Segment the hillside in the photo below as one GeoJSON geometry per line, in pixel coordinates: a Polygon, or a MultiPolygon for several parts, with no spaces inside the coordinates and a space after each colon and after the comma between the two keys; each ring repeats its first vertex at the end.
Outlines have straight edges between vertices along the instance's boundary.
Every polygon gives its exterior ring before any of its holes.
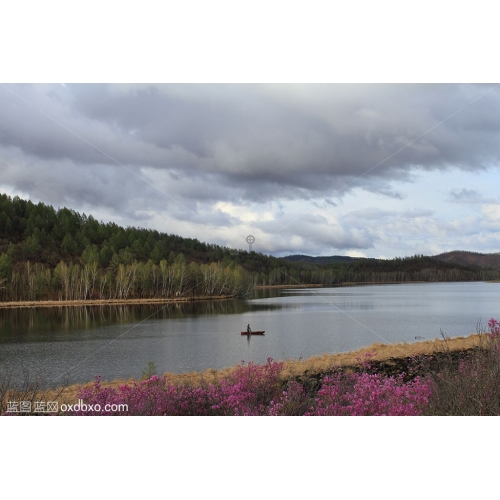
{"type": "Polygon", "coordinates": [[[437,255],[434,258],[443,262],[464,266],[475,267],[486,269],[500,270],[500,253],[487,254],[465,251],[452,251],[437,255]]]}
{"type": "Polygon", "coordinates": [[[345,256],[317,256],[317,257],[299,254],[282,257],[283,259],[290,262],[303,263],[323,265],[327,264],[338,263],[347,263],[355,261],[360,259],[360,258],[345,256]]]}
{"type": "Polygon", "coordinates": [[[467,252],[454,252],[436,257],[418,256],[390,259],[358,258],[343,256],[312,257],[305,255],[291,255],[285,258],[278,258],[260,253],[234,249],[181,236],[137,227],[121,227],[114,223],[98,221],[92,215],[82,214],[68,208],[55,209],[51,206],[0,194],[0,300],[7,302],[46,300],[96,300],[160,299],[189,296],[245,295],[253,286],[274,286],[308,284],[323,285],[335,285],[345,283],[400,283],[418,281],[459,281],[492,280],[500,278],[500,255],[484,255],[467,252]]]}
{"type": "Polygon", "coordinates": [[[81,214],[69,208],[64,207],[57,210],[52,206],[2,194],[0,194],[0,256],[6,253],[14,266],[25,262],[38,263],[54,268],[60,261],[77,264],[83,264],[90,261],[96,262],[100,268],[116,268],[121,264],[128,265],[134,262],[151,262],[157,265],[164,259],[174,261],[181,253],[188,263],[207,264],[220,261],[242,266],[248,271],[267,274],[272,267],[276,267],[280,259],[254,252],[248,252],[163,232],[137,227],[121,227],[114,223],[98,221],[90,214],[81,214]]]}

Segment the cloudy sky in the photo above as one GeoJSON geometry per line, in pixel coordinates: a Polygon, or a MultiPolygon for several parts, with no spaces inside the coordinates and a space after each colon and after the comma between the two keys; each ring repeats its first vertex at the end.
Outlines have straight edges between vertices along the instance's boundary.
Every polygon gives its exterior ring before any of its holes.
{"type": "Polygon", "coordinates": [[[390,258],[421,253],[429,255],[456,249],[487,252],[500,251],[500,87],[493,84],[143,84],[11,84],[0,84],[0,191],[60,207],[65,206],[118,224],[144,227],[237,248],[249,248],[244,238],[251,233],[256,239],[252,249],[268,254],[346,255],[390,258]]]}

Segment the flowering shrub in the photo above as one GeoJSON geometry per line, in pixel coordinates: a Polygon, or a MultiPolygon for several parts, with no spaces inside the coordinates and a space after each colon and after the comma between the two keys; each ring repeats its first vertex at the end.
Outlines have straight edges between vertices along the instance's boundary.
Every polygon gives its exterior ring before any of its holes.
{"type": "Polygon", "coordinates": [[[499,321],[494,319],[495,318],[491,318],[488,322],[489,332],[489,337],[492,339],[496,339],[496,340],[500,339],[500,323],[499,321]]]}
{"type": "Polygon", "coordinates": [[[81,389],[76,396],[88,406],[92,407],[91,411],[81,409],[73,414],[78,415],[180,415],[184,416],[195,415],[264,415],[273,397],[277,396],[281,388],[280,374],[283,364],[269,359],[265,365],[250,364],[238,366],[235,372],[218,383],[199,387],[177,386],[168,382],[167,377],[154,376],[145,381],[135,382],[132,386],[124,385],[115,389],[102,387],[98,377],[92,386],[81,389]],[[97,406],[100,410],[106,407],[117,407],[127,404],[128,411],[96,411],[97,406]]]}
{"type": "Polygon", "coordinates": [[[322,387],[318,392],[314,407],[306,415],[325,416],[357,416],[380,415],[404,416],[421,415],[423,407],[427,404],[431,391],[429,385],[423,380],[417,377],[411,382],[404,384],[403,379],[403,374],[397,377],[388,377],[381,374],[356,373],[350,374],[338,373],[324,378],[322,387]]]}
{"type": "Polygon", "coordinates": [[[296,381],[282,382],[280,376],[283,364],[269,359],[265,365],[242,364],[227,378],[217,383],[199,387],[177,386],[169,383],[166,377],[154,376],[147,380],[121,386],[116,389],[102,387],[98,377],[92,386],[79,390],[78,396],[87,406],[73,413],[77,415],[198,415],[269,415],[273,416],[286,415],[419,415],[430,393],[428,384],[417,378],[406,385],[401,378],[387,377],[380,374],[357,373],[349,374],[340,372],[324,378],[322,386],[315,397],[306,393],[302,384],[296,381]],[[116,410],[122,404],[127,404],[127,412],[116,410]],[[115,410],[101,411],[107,407],[115,410]]]}
{"type": "Polygon", "coordinates": [[[252,363],[240,365],[228,378],[221,381],[218,386],[213,385],[209,386],[214,403],[211,409],[218,410],[223,415],[264,415],[267,411],[270,401],[281,392],[282,383],[280,377],[284,362],[275,362],[269,357],[265,365],[256,365],[252,363]]]}
{"type": "Polygon", "coordinates": [[[308,409],[309,403],[309,398],[301,383],[294,381],[290,381],[286,389],[269,402],[269,406],[267,411],[267,415],[274,416],[297,416],[304,415],[308,409]]]}
{"type": "MultiPolygon", "coordinates": [[[[436,352],[434,356],[405,358],[403,365],[390,365],[373,361],[374,352],[370,352],[357,359],[359,365],[354,373],[340,369],[322,378],[311,376],[296,380],[283,381],[281,375],[284,363],[273,361],[270,357],[264,365],[242,363],[227,377],[215,383],[206,383],[199,386],[175,385],[165,377],[154,375],[145,380],[113,388],[104,388],[98,376],[92,385],[83,388],[76,394],[79,400],[72,411],[72,415],[155,415],[184,416],[247,415],[290,416],[294,415],[321,416],[357,416],[380,415],[408,416],[421,415],[500,415],[500,321],[491,318],[488,323],[489,331],[480,337],[480,346],[461,352],[436,352]]],[[[8,384],[3,384],[0,376],[0,414],[4,413],[5,402],[13,395],[8,394],[8,384]]],[[[38,399],[39,391],[27,386],[26,392],[13,394],[27,401],[38,399]]]]}

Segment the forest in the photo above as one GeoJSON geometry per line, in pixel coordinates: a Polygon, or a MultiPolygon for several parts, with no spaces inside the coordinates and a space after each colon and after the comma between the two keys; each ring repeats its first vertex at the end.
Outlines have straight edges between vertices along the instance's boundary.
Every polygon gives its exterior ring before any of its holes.
{"type": "Polygon", "coordinates": [[[319,263],[315,261],[303,262],[293,258],[278,258],[260,253],[238,250],[154,230],[132,227],[123,228],[112,222],[100,222],[90,215],[65,208],[56,209],[49,205],[0,194],[0,301],[162,298],[185,296],[245,296],[254,285],[337,284],[351,282],[465,281],[499,279],[500,271],[492,268],[456,264],[421,255],[388,260],[357,258],[324,259],[319,263]]]}

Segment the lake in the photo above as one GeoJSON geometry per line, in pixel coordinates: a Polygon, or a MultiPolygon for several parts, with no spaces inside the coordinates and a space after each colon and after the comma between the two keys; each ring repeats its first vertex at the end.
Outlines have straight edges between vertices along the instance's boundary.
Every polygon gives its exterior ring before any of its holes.
{"type": "Polygon", "coordinates": [[[467,282],[463,283],[433,283],[374,285],[328,288],[255,290],[252,297],[246,300],[217,301],[147,306],[106,306],[0,309],[0,368],[5,371],[26,369],[31,375],[41,374],[49,386],[54,387],[66,383],[88,382],[97,374],[104,380],[139,378],[149,361],[155,362],[159,373],[167,371],[177,373],[225,368],[243,361],[261,363],[270,357],[276,360],[306,358],[324,353],[345,352],[375,343],[414,342],[423,339],[440,338],[442,332],[451,337],[468,335],[476,332],[478,321],[485,328],[490,317],[500,318],[500,283],[467,282]],[[239,335],[249,322],[253,330],[266,330],[265,336],[248,337],[239,335]]]}

